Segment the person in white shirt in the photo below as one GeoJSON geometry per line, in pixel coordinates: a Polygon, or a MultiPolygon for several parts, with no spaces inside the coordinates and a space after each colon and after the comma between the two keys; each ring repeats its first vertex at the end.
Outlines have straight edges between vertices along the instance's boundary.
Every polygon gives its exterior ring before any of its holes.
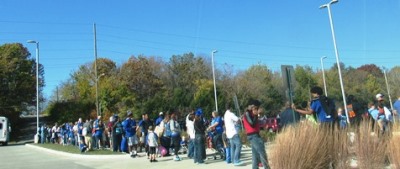
{"type": "Polygon", "coordinates": [[[186,116],[186,121],[187,133],[189,137],[188,146],[188,156],[190,159],[193,158],[194,154],[194,141],[195,137],[194,122],[193,123],[194,117],[194,110],[191,110],[193,111],[186,116]]]}
{"type": "Polygon", "coordinates": [[[376,95],[376,98],[377,102],[375,107],[378,111],[377,121],[380,128],[380,134],[382,134],[386,132],[388,126],[392,119],[392,115],[389,109],[385,106],[384,101],[384,95],[380,93],[376,95]]]}
{"type": "Polygon", "coordinates": [[[239,122],[240,122],[238,117],[233,113],[229,110],[232,109],[229,107],[226,111],[224,115],[225,127],[226,131],[226,135],[230,142],[231,150],[231,155],[232,161],[235,166],[238,166],[243,164],[240,160],[241,147],[242,147],[241,141],[237,130],[236,128],[236,124],[239,122]]]}

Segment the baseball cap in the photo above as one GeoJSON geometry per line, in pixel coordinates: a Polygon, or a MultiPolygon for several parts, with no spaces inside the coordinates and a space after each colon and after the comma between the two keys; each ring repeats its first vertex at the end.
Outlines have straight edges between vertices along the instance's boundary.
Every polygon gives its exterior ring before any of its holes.
{"type": "Polygon", "coordinates": [[[195,113],[196,116],[201,116],[203,113],[202,109],[200,108],[198,108],[195,113]]]}
{"type": "Polygon", "coordinates": [[[384,97],[383,99],[384,95],[380,93],[379,92],[376,96],[376,99],[379,101],[384,99],[384,97]]]}
{"type": "Polygon", "coordinates": [[[248,105],[253,105],[258,107],[262,104],[261,103],[259,100],[251,99],[248,101],[248,105]]]}
{"type": "Polygon", "coordinates": [[[132,112],[131,111],[127,111],[127,116],[131,116],[132,114],[132,112]]]}
{"type": "Polygon", "coordinates": [[[163,112],[160,112],[159,115],[163,115],[163,112]]]}

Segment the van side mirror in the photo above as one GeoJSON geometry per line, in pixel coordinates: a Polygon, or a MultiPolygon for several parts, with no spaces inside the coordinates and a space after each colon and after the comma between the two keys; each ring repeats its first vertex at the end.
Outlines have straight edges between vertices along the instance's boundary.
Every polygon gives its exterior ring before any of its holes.
{"type": "Polygon", "coordinates": [[[8,127],[8,132],[11,132],[11,126],[8,127]]]}

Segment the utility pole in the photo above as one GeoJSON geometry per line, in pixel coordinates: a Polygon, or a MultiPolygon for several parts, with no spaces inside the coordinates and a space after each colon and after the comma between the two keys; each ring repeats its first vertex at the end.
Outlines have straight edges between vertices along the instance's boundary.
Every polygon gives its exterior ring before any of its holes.
{"type": "Polygon", "coordinates": [[[57,85],[56,90],[56,101],[59,102],[59,90],[57,85]]]}
{"type": "Polygon", "coordinates": [[[95,95],[96,99],[96,110],[97,116],[101,115],[99,114],[99,110],[98,93],[98,83],[97,66],[97,46],[96,29],[96,25],[94,22],[93,26],[94,36],[94,49],[95,63],[94,61],[95,67],[95,91],[96,97],[95,95]]]}

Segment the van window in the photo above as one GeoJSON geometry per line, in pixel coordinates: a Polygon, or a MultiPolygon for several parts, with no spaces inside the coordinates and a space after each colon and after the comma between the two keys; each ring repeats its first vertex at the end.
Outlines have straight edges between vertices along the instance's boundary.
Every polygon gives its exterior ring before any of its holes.
{"type": "Polygon", "coordinates": [[[0,123],[0,131],[3,127],[3,123],[0,123]]]}

